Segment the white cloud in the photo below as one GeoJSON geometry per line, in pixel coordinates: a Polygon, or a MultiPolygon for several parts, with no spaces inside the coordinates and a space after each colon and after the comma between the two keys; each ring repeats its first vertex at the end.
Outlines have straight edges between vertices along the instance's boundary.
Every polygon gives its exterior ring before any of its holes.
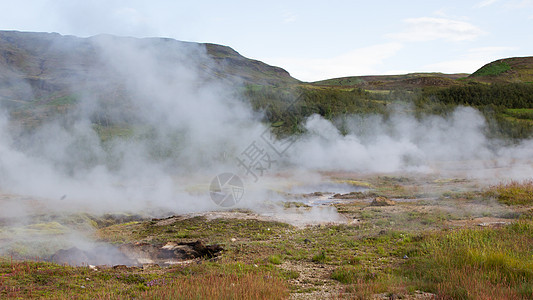
{"type": "MultiPolygon", "coordinates": [[[[533,11],[533,0],[522,0],[520,1],[510,1],[506,3],[505,7],[513,10],[530,11],[530,12],[533,11]]],[[[533,15],[531,15],[527,18],[529,19],[533,19],[533,15]]]]}
{"type": "Polygon", "coordinates": [[[533,0],[509,0],[505,2],[504,7],[511,10],[519,10],[524,11],[533,9],[533,0]]]}
{"type": "Polygon", "coordinates": [[[485,33],[480,28],[467,22],[443,18],[420,17],[422,18],[410,18],[403,21],[409,26],[402,32],[389,35],[392,38],[404,41],[428,41],[440,39],[457,42],[457,41],[472,40],[485,33]]]}
{"type": "Polygon", "coordinates": [[[289,11],[285,11],[282,13],[283,23],[292,23],[296,21],[297,19],[297,15],[289,11]]]}
{"type": "Polygon", "coordinates": [[[448,13],[446,8],[441,8],[441,9],[434,11],[433,14],[440,17],[448,17],[448,13]]]}
{"type": "Polygon", "coordinates": [[[493,4],[496,2],[500,1],[498,0],[486,0],[482,1],[476,4],[475,8],[480,8],[492,5],[493,4]]]}
{"type": "Polygon", "coordinates": [[[404,46],[399,43],[385,43],[357,49],[353,51],[334,57],[328,58],[279,58],[265,59],[264,61],[270,64],[281,66],[290,72],[292,76],[304,81],[315,81],[319,80],[346,76],[365,75],[375,74],[379,72],[376,67],[383,64],[384,60],[395,55],[404,46]]]}
{"type": "Polygon", "coordinates": [[[515,7],[520,8],[533,6],[533,0],[523,0],[516,3],[513,3],[515,7]]]}

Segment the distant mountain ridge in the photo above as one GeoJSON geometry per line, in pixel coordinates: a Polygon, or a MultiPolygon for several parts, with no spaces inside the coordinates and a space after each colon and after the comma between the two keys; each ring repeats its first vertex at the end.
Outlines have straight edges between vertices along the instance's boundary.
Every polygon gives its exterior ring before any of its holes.
{"type": "MultiPolygon", "coordinates": [[[[53,33],[20,32],[15,31],[0,31],[0,104],[17,107],[29,102],[45,105],[49,103],[67,106],[75,102],[80,93],[88,91],[98,98],[120,100],[121,79],[113,81],[112,75],[121,76],[125,74],[108,74],[114,71],[107,66],[113,62],[102,60],[97,53],[107,46],[112,47],[116,44],[132,43],[142,48],[154,49],[158,63],[169,69],[180,67],[174,62],[184,60],[184,55],[194,54],[189,59],[199,53],[208,59],[199,62],[201,75],[206,78],[221,80],[233,84],[252,86],[265,86],[287,88],[296,87],[326,90],[332,89],[359,88],[363,90],[383,92],[394,90],[409,90],[413,91],[428,87],[443,88],[461,87],[474,83],[533,83],[533,57],[522,57],[502,59],[487,64],[472,74],[417,73],[398,75],[356,76],[330,79],[310,83],[302,82],[294,78],[283,68],[271,66],[260,61],[247,58],[228,46],[206,43],[185,42],[167,38],[137,38],[102,35],[84,38],[53,33]]],[[[265,96],[266,101],[273,100],[265,96]]]]}
{"type": "MultiPolygon", "coordinates": [[[[87,117],[103,141],[118,135],[128,135],[135,128],[147,129],[146,124],[152,121],[142,108],[159,100],[182,104],[184,111],[204,96],[203,92],[213,91],[219,101],[246,101],[263,121],[272,124],[279,136],[301,133],[301,123],[314,113],[331,120],[350,114],[388,114],[391,103],[407,103],[419,111],[439,114],[454,106],[467,105],[478,107],[497,116],[497,124],[492,127],[492,132],[514,138],[533,137],[533,92],[533,57],[525,57],[502,59],[483,66],[472,74],[416,73],[401,75],[356,76],[330,79],[317,82],[300,82],[283,69],[244,57],[232,48],[216,44],[185,42],[167,38],[138,38],[101,35],[85,38],[48,33],[0,31],[0,106],[7,109],[13,129],[30,132],[48,121],[69,123],[80,117],[87,117]]],[[[209,104],[201,104],[208,109],[209,104]]]]}
{"type": "Polygon", "coordinates": [[[355,86],[361,88],[370,90],[413,89],[430,86],[444,87],[448,87],[460,84],[457,80],[468,76],[469,74],[460,73],[456,74],[430,73],[409,73],[411,74],[399,75],[385,75],[363,76],[353,76],[329,79],[315,82],[313,84],[329,86],[355,86]]]}
{"type": "Polygon", "coordinates": [[[351,76],[339,78],[330,79],[314,82],[315,85],[332,86],[352,86],[372,90],[381,90],[402,89],[411,90],[426,87],[446,87],[459,86],[470,82],[493,83],[533,83],[533,57],[516,57],[497,60],[483,66],[472,74],[461,73],[455,74],[431,73],[413,73],[402,75],[351,76]]]}

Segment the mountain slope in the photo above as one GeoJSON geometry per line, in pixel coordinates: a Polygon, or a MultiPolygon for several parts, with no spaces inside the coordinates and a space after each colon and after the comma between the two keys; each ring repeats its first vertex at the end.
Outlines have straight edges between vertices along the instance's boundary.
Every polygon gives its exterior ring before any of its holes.
{"type": "Polygon", "coordinates": [[[161,38],[146,38],[142,39],[119,37],[104,35],[87,38],[80,38],[72,36],[65,36],[55,33],[41,33],[6,31],[0,31],[0,99],[13,102],[55,98],[90,89],[102,90],[102,78],[109,72],[104,68],[111,63],[102,58],[101,52],[120,44],[134,45],[143,51],[157,51],[159,63],[178,68],[176,61],[186,56],[186,60],[196,60],[202,67],[203,76],[207,78],[220,78],[231,83],[248,83],[268,85],[276,85],[300,82],[290,76],[288,72],[280,68],[271,66],[256,60],[245,58],[229,47],[218,45],[193,43],[161,38]]]}
{"type": "Polygon", "coordinates": [[[279,67],[271,66],[260,61],[246,58],[242,56],[232,48],[216,44],[205,43],[204,45],[209,56],[216,61],[220,68],[218,71],[223,73],[223,75],[242,79],[247,82],[251,83],[266,84],[274,84],[295,83],[300,82],[292,77],[290,75],[287,71],[279,67]]]}

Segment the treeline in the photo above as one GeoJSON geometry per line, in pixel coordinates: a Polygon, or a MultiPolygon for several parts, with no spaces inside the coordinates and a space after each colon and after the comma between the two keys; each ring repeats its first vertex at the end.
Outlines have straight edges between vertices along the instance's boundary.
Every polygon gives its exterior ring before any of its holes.
{"type": "Polygon", "coordinates": [[[263,121],[271,124],[279,135],[297,134],[302,132],[302,124],[309,115],[318,114],[327,119],[334,120],[350,114],[382,114],[386,115],[392,111],[386,106],[397,101],[408,105],[402,106],[414,112],[416,117],[422,117],[429,114],[445,116],[452,113],[458,105],[476,107],[484,114],[487,120],[487,136],[501,138],[508,138],[516,140],[531,137],[533,133],[533,118],[531,112],[516,112],[511,116],[508,109],[533,109],[533,84],[516,83],[508,84],[491,84],[471,83],[461,86],[444,88],[430,87],[422,89],[417,92],[401,90],[395,90],[387,92],[371,92],[358,88],[345,88],[304,85],[276,87],[271,86],[249,85],[240,93],[252,106],[253,110],[262,112],[264,117],[263,121]]]}
{"type": "Polygon", "coordinates": [[[444,88],[424,88],[415,100],[417,111],[421,112],[444,115],[454,110],[457,105],[477,107],[484,115],[487,122],[487,136],[495,138],[517,140],[529,138],[533,135],[533,118],[527,118],[532,115],[528,112],[521,113],[519,116],[509,114],[509,109],[533,109],[533,84],[523,83],[497,83],[491,84],[471,83],[467,85],[444,88]]]}
{"type": "Polygon", "coordinates": [[[382,114],[386,112],[386,102],[378,100],[372,94],[360,88],[342,89],[322,87],[306,86],[284,87],[261,86],[249,85],[243,92],[244,97],[250,102],[254,110],[264,112],[264,121],[269,123],[276,127],[279,134],[292,134],[301,132],[300,124],[310,115],[317,114],[331,120],[343,115],[350,114],[362,114],[375,113],[382,114]]]}
{"type": "Polygon", "coordinates": [[[473,83],[463,86],[450,87],[444,89],[426,88],[417,100],[419,105],[428,102],[433,102],[437,101],[441,103],[458,105],[481,106],[491,105],[502,106],[508,108],[533,108],[533,84],[521,83],[510,83],[504,84],[500,83],[490,84],[473,83]]]}

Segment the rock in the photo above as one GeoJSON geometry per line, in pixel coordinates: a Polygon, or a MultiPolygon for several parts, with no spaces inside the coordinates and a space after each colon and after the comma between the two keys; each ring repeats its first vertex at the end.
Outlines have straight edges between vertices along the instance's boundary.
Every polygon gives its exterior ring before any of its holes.
{"type": "Polygon", "coordinates": [[[363,199],[371,195],[365,192],[355,191],[357,192],[351,192],[346,194],[342,194],[338,193],[332,196],[332,198],[337,199],[363,199]]]}
{"type": "Polygon", "coordinates": [[[379,196],[381,197],[376,197],[371,203],[370,205],[373,206],[394,206],[396,203],[392,200],[389,199],[385,197],[379,196]]]}
{"type": "Polygon", "coordinates": [[[150,268],[156,265],[170,265],[197,258],[205,258],[210,259],[215,257],[224,249],[219,245],[205,245],[200,241],[186,243],[180,242],[169,242],[165,244],[136,243],[124,244],[118,247],[108,246],[106,245],[97,247],[87,251],[81,250],[75,247],[68,249],[61,249],[51,256],[50,260],[55,263],[74,265],[88,265],[91,270],[97,271],[105,265],[114,266],[113,268],[128,268],[128,266],[143,266],[143,268],[150,268]]]}
{"type": "Polygon", "coordinates": [[[58,250],[55,254],[51,256],[50,261],[60,264],[79,265],[85,263],[89,263],[90,259],[88,253],[76,247],[73,247],[69,249],[64,249],[58,250]]]}
{"type": "Polygon", "coordinates": [[[159,265],[155,264],[143,264],[142,267],[143,270],[149,270],[160,269],[161,267],[159,265]]]}
{"type": "Polygon", "coordinates": [[[200,241],[186,243],[180,242],[168,242],[165,244],[151,244],[147,243],[125,244],[120,246],[120,250],[132,260],[136,260],[138,264],[155,264],[164,265],[175,264],[187,260],[198,258],[212,258],[218,255],[223,249],[220,245],[205,245],[200,241]]]}
{"type": "Polygon", "coordinates": [[[60,249],[50,257],[50,261],[61,264],[67,264],[76,266],[87,265],[114,265],[116,264],[131,265],[132,263],[123,253],[113,246],[103,245],[94,248],[90,250],[82,250],[76,247],[73,247],[69,249],[60,249]]]}
{"type": "Polygon", "coordinates": [[[224,249],[219,245],[215,244],[216,245],[205,245],[200,241],[195,241],[197,242],[189,243],[184,244],[191,247],[194,251],[191,258],[195,258],[199,257],[206,258],[211,258],[215,256],[221,251],[224,249]]]}
{"type": "Polygon", "coordinates": [[[498,227],[496,228],[502,227],[510,223],[508,222],[504,222],[498,221],[500,222],[489,222],[479,223],[478,226],[485,227],[498,227]]]}
{"type": "Polygon", "coordinates": [[[321,192],[312,192],[314,193],[302,194],[303,199],[304,198],[308,198],[321,197],[325,195],[321,192]]]}

